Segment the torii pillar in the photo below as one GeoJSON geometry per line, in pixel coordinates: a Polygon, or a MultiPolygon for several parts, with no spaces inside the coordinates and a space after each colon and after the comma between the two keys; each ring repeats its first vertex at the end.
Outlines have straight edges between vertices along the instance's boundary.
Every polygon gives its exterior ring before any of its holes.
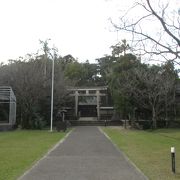
{"type": "Polygon", "coordinates": [[[97,101],[97,119],[100,120],[100,95],[99,90],[96,91],[97,101]]]}
{"type": "Polygon", "coordinates": [[[78,91],[75,91],[75,116],[78,117],[78,95],[79,95],[78,91]]]}

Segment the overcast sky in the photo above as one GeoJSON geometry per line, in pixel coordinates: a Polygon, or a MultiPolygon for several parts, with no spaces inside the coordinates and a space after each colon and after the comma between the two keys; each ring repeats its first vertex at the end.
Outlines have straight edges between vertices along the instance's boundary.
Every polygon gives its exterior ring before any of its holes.
{"type": "Polygon", "coordinates": [[[0,0],[0,52],[0,61],[5,61],[9,59],[15,59],[28,53],[35,53],[40,47],[39,40],[45,40],[49,38],[51,39],[51,43],[55,45],[59,50],[59,54],[63,56],[71,53],[73,56],[81,61],[89,60],[93,63],[95,59],[111,52],[110,51],[109,47],[117,42],[117,32],[113,31],[110,23],[108,20],[109,17],[116,16],[120,6],[122,10],[131,5],[133,0],[128,1],[108,0],[0,0]],[[118,5],[120,1],[121,6],[118,5]]]}
{"type": "MultiPolygon", "coordinates": [[[[118,41],[128,37],[119,32],[117,37],[117,31],[113,30],[112,26],[108,20],[110,17],[115,19],[115,18],[119,17],[122,11],[126,10],[132,6],[135,0],[0,0],[0,61],[5,61],[9,59],[16,59],[20,56],[23,56],[28,53],[36,53],[40,47],[39,40],[45,40],[49,38],[52,40],[50,46],[54,45],[59,49],[59,54],[63,56],[69,54],[70,54],[81,61],[89,60],[90,62],[94,62],[96,58],[101,57],[106,54],[110,54],[110,46],[116,44],[118,41]]],[[[178,0],[174,0],[175,4],[173,5],[178,5],[178,0]]],[[[142,12],[137,12],[131,16],[134,16],[142,12]]]]}

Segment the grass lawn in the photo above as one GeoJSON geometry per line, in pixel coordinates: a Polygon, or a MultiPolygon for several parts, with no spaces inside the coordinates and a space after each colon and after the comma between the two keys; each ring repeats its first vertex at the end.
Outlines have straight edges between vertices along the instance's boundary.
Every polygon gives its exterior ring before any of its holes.
{"type": "Polygon", "coordinates": [[[180,179],[180,129],[163,129],[151,131],[129,130],[122,129],[114,127],[103,128],[104,131],[112,140],[136,165],[140,169],[141,169],[144,174],[152,180],[169,180],[180,179]],[[176,149],[176,176],[171,171],[171,162],[170,149],[173,145],[176,149]]]}
{"type": "Polygon", "coordinates": [[[0,132],[0,180],[12,180],[16,179],[24,172],[33,165],[33,163],[37,161],[39,159],[62,138],[64,137],[66,133],[61,133],[55,132],[51,133],[47,131],[35,131],[28,130],[30,131],[20,131],[4,132],[0,132]]]}

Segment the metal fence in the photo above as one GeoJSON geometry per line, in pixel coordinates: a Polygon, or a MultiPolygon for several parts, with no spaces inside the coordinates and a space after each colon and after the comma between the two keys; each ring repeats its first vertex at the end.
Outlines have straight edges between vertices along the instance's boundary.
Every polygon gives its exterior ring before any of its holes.
{"type": "Polygon", "coordinates": [[[7,86],[0,86],[0,124],[5,124],[14,125],[16,122],[16,98],[13,91],[11,87],[7,86]]]}

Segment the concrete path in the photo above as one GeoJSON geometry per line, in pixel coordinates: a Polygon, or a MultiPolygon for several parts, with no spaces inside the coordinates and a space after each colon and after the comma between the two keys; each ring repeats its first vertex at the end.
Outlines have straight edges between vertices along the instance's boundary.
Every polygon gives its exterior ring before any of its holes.
{"type": "Polygon", "coordinates": [[[67,138],[63,143],[58,146],[50,153],[22,177],[21,180],[143,180],[147,179],[143,174],[134,167],[124,156],[121,152],[117,150],[115,146],[105,136],[97,127],[76,127],[73,131],[67,138]]]}

